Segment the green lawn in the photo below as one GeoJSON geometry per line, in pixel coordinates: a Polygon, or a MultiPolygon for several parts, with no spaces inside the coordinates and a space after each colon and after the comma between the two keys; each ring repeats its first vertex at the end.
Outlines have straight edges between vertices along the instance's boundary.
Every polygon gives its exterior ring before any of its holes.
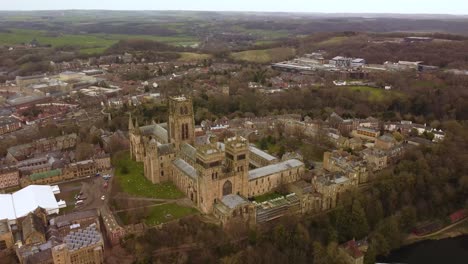
{"type": "Polygon", "coordinates": [[[197,210],[191,207],[185,207],[175,204],[166,204],[158,206],[152,208],[148,215],[145,219],[145,223],[148,225],[156,225],[167,222],[187,216],[198,212],[197,210]]]}
{"type": "Polygon", "coordinates": [[[145,178],[143,164],[134,161],[130,159],[129,152],[121,152],[113,156],[113,164],[115,168],[115,180],[123,192],[133,195],[143,197],[165,199],[175,199],[182,198],[184,195],[175,185],[169,182],[158,184],[152,184],[149,180],[145,178]]]}
{"type": "Polygon", "coordinates": [[[257,203],[261,203],[266,201],[281,197],[283,197],[284,196],[276,192],[270,192],[272,193],[268,193],[258,196],[254,197],[254,199],[257,203]]]}
{"type": "Polygon", "coordinates": [[[369,99],[373,101],[381,101],[384,97],[384,91],[386,91],[382,89],[365,86],[348,86],[347,89],[358,92],[369,93],[369,99]]]}
{"type": "Polygon", "coordinates": [[[272,48],[274,49],[256,50],[250,50],[234,53],[231,54],[231,57],[236,60],[257,63],[267,63],[281,61],[291,58],[295,55],[295,49],[289,48],[272,48]]]}

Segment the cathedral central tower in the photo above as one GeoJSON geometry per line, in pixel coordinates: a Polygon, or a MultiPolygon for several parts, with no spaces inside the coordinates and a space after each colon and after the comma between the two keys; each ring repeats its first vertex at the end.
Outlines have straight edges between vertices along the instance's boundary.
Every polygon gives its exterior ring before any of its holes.
{"type": "Polygon", "coordinates": [[[180,144],[187,143],[194,146],[195,133],[194,114],[193,110],[192,99],[188,97],[182,96],[175,97],[169,97],[169,113],[168,126],[169,142],[175,145],[176,149],[180,149],[180,144]]]}

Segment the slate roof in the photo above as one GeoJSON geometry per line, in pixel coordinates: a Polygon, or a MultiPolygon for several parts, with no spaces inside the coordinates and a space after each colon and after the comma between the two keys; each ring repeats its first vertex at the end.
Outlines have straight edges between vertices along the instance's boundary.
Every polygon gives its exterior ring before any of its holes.
{"type": "Polygon", "coordinates": [[[189,144],[185,143],[184,142],[181,146],[181,153],[185,156],[193,161],[197,160],[196,159],[196,155],[197,151],[196,148],[189,144]]]}
{"type": "Polygon", "coordinates": [[[168,143],[168,134],[167,130],[160,125],[156,124],[153,124],[151,125],[139,127],[139,129],[142,135],[149,136],[156,136],[161,142],[162,143],[168,143]]]}
{"type": "Polygon", "coordinates": [[[228,207],[228,208],[233,209],[239,206],[240,205],[247,204],[249,203],[247,200],[240,196],[235,194],[231,194],[224,196],[221,200],[222,203],[228,207]]]}
{"type": "Polygon", "coordinates": [[[298,168],[304,165],[301,161],[295,159],[291,159],[286,161],[259,168],[252,170],[249,171],[249,180],[252,180],[270,175],[283,171],[293,168],[298,168]]]}
{"type": "Polygon", "coordinates": [[[183,172],[187,175],[194,179],[195,179],[198,177],[195,168],[182,159],[178,158],[179,159],[174,160],[173,163],[179,170],[183,172]]]}
{"type": "Polygon", "coordinates": [[[158,150],[158,153],[161,155],[167,155],[175,153],[174,148],[172,144],[162,144],[164,145],[159,145],[157,146],[158,150]]]}
{"type": "Polygon", "coordinates": [[[277,158],[269,154],[268,153],[253,146],[249,146],[250,153],[251,152],[255,154],[268,161],[272,161],[277,159],[277,158]]]}

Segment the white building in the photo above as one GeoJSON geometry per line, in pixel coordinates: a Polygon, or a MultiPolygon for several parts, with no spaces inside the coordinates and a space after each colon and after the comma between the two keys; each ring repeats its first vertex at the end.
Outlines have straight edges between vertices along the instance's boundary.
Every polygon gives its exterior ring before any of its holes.
{"type": "Polygon", "coordinates": [[[48,215],[57,214],[59,213],[59,209],[67,206],[63,200],[57,201],[54,195],[60,193],[58,186],[42,185],[30,185],[12,194],[0,194],[0,219],[8,219],[10,225],[16,224],[16,220],[25,216],[39,207],[45,209],[48,215]]]}
{"type": "Polygon", "coordinates": [[[361,67],[365,65],[366,63],[365,59],[360,58],[356,58],[352,60],[351,63],[351,67],[355,68],[356,67],[361,67]]]}

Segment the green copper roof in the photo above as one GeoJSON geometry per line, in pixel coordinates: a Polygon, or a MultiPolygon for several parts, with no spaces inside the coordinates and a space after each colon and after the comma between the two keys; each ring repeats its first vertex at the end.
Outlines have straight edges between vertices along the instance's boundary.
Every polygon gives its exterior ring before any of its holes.
{"type": "Polygon", "coordinates": [[[44,172],[36,173],[30,175],[29,178],[33,181],[42,179],[56,176],[60,175],[62,173],[61,169],[57,169],[48,171],[44,172]]]}

